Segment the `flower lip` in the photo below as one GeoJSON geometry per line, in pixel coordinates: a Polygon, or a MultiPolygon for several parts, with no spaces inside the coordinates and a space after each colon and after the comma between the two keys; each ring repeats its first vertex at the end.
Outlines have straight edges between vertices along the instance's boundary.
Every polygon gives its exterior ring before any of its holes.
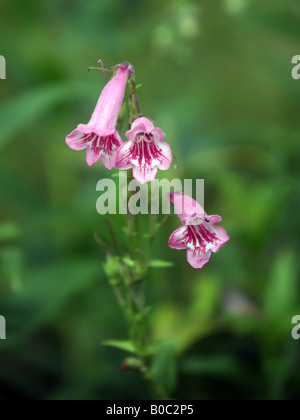
{"type": "Polygon", "coordinates": [[[140,132],[144,134],[145,133],[150,134],[155,129],[154,125],[148,118],[144,117],[140,117],[136,119],[135,119],[132,125],[131,130],[126,133],[126,136],[129,140],[129,136],[132,134],[136,135],[135,134],[140,132]]]}
{"type": "Polygon", "coordinates": [[[214,224],[221,222],[222,218],[217,215],[208,216],[200,205],[190,197],[181,192],[169,193],[169,198],[177,214],[183,225],[172,234],[169,241],[169,247],[178,250],[187,249],[187,260],[191,266],[198,269],[203,267],[209,261],[212,252],[217,253],[223,245],[230,239],[224,228],[214,224]]]}
{"type": "Polygon", "coordinates": [[[151,121],[145,117],[139,117],[134,121],[130,130],[125,133],[128,141],[121,146],[117,153],[116,164],[116,168],[123,170],[133,169],[133,176],[142,184],[153,181],[157,173],[158,169],[163,170],[168,170],[172,161],[172,155],[170,147],[168,143],[161,141],[164,139],[165,135],[160,128],[155,127],[151,121]]]}

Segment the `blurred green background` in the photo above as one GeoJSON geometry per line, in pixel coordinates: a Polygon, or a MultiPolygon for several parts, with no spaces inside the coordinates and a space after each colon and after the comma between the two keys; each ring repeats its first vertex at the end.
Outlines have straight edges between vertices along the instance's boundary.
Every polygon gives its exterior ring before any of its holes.
{"type": "MultiPolygon", "coordinates": [[[[300,342],[291,339],[292,317],[300,314],[299,283],[299,167],[300,147],[299,136],[300,82],[291,78],[291,58],[300,53],[300,5],[298,0],[104,0],[100,1],[58,0],[1,0],[0,53],[7,59],[7,80],[0,80],[0,314],[7,318],[7,341],[0,341],[0,399],[149,399],[148,390],[135,372],[123,372],[119,367],[127,354],[99,345],[105,339],[127,339],[126,327],[103,270],[105,252],[94,240],[94,231],[108,234],[103,218],[96,213],[96,182],[109,174],[100,163],[89,169],[82,153],[71,151],[65,144],[65,136],[79,124],[88,122],[103,85],[101,72],[87,73],[87,67],[96,65],[100,57],[107,68],[126,60],[134,64],[137,81],[143,85],[139,92],[143,112],[154,117],[165,132],[180,166],[168,174],[181,178],[205,178],[207,214],[221,214],[231,240],[201,271],[193,270],[186,262],[185,253],[168,249],[168,237],[180,224],[175,215],[165,226],[155,244],[154,258],[175,261],[174,268],[154,270],[150,275],[147,290],[152,310],[150,317],[154,338],[175,337],[178,356],[177,381],[172,397],[183,399],[297,399],[300,395],[300,342]]],[[[112,222],[116,230],[122,230],[123,219],[115,217],[112,222]]]]}

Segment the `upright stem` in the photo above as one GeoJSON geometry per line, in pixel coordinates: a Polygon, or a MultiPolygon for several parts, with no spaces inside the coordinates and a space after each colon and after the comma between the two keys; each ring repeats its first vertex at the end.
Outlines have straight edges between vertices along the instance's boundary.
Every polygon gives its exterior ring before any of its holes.
{"type": "MultiPolygon", "coordinates": [[[[140,362],[140,370],[148,384],[155,398],[160,399],[164,398],[148,374],[150,361],[147,352],[150,342],[150,330],[147,318],[147,309],[145,295],[145,279],[149,266],[149,261],[151,254],[155,237],[158,230],[157,225],[157,215],[151,215],[149,227],[149,239],[146,254],[141,248],[141,239],[139,225],[139,220],[137,215],[133,215],[128,212],[127,221],[128,250],[133,264],[126,264],[126,260],[120,251],[116,237],[108,217],[106,220],[111,236],[113,246],[119,262],[119,270],[116,284],[113,284],[116,296],[128,323],[129,333],[130,339],[134,345],[136,350],[136,356],[140,362]]],[[[130,86],[131,88],[129,100],[129,121],[133,120],[141,114],[139,102],[136,93],[136,86],[134,80],[130,79],[130,86]]],[[[130,182],[133,178],[132,176],[128,178],[127,191],[130,182]]]]}
{"type": "Polygon", "coordinates": [[[114,231],[111,225],[109,217],[108,216],[105,220],[109,230],[112,239],[114,250],[115,248],[116,255],[120,257],[121,259],[121,254],[120,254],[118,245],[114,231]]]}
{"type": "Polygon", "coordinates": [[[153,246],[155,238],[156,228],[157,215],[153,214],[151,214],[150,217],[149,236],[149,238],[147,250],[147,257],[148,261],[150,259],[153,246]]]}

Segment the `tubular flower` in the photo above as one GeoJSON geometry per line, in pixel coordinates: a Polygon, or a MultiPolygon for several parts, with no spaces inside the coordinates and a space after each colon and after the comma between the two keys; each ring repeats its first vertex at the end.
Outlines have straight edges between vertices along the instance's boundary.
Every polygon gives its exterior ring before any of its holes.
{"type": "Polygon", "coordinates": [[[223,227],[214,225],[223,219],[217,215],[208,216],[200,205],[191,198],[182,194],[181,192],[178,192],[170,194],[170,200],[174,207],[175,211],[183,225],[172,234],[169,240],[169,247],[178,250],[187,249],[187,259],[189,263],[193,268],[200,269],[209,261],[212,252],[216,253],[230,239],[223,227]]]}
{"type": "Polygon", "coordinates": [[[140,117],[133,122],[131,130],[126,133],[128,141],[123,144],[117,152],[116,163],[116,168],[123,170],[127,170],[133,168],[133,177],[143,184],[154,180],[158,170],[168,170],[172,161],[172,155],[170,147],[167,143],[162,141],[165,137],[165,135],[160,128],[155,128],[151,121],[144,117],[140,117]]]}
{"type": "Polygon", "coordinates": [[[89,166],[93,165],[100,159],[106,168],[111,169],[115,166],[116,153],[121,144],[123,143],[116,129],[119,112],[123,102],[128,77],[133,73],[133,67],[128,63],[121,63],[118,67],[116,74],[106,85],[103,90],[90,121],[88,124],[81,124],[70,134],[66,138],[66,142],[71,149],[76,150],[87,150],[86,155],[86,160],[89,166]]]}

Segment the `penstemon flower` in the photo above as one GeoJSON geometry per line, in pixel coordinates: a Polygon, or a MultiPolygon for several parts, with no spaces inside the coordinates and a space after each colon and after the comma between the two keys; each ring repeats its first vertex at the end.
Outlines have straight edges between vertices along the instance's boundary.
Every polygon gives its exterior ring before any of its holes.
{"type": "Polygon", "coordinates": [[[87,149],[86,156],[86,160],[89,166],[93,165],[100,159],[106,168],[111,169],[115,166],[116,153],[121,144],[123,143],[116,129],[117,121],[124,97],[128,77],[133,74],[133,67],[128,63],[123,63],[118,66],[116,74],[106,85],[103,90],[97,105],[89,123],[87,124],[81,124],[70,134],[66,137],[66,141],[69,147],[74,150],[82,150],[87,149]]]}
{"type": "Polygon", "coordinates": [[[167,143],[162,141],[165,137],[165,135],[160,128],[155,128],[151,121],[144,117],[140,117],[134,121],[130,130],[125,134],[129,141],[125,142],[120,148],[117,153],[116,162],[116,168],[123,170],[127,170],[133,168],[133,177],[143,184],[154,180],[158,170],[169,170],[172,160],[172,155],[170,147],[167,143]]]}
{"type": "Polygon", "coordinates": [[[213,251],[215,253],[230,239],[223,227],[214,225],[223,219],[217,215],[208,216],[200,205],[191,198],[182,194],[181,192],[177,192],[170,194],[170,200],[174,207],[176,213],[184,225],[171,234],[169,241],[169,247],[178,250],[187,249],[187,260],[192,267],[198,269],[202,268],[209,260],[213,251]]]}
{"type": "MultiPolygon", "coordinates": [[[[104,88],[89,124],[80,124],[66,139],[68,145],[75,150],[87,149],[86,162],[91,166],[100,159],[109,170],[115,167],[121,170],[132,169],[134,178],[143,184],[154,180],[159,169],[169,170],[172,160],[172,154],[169,144],[163,141],[165,135],[161,129],[154,127],[153,123],[141,113],[139,100],[136,94],[137,86],[133,77],[133,68],[129,63],[123,63],[117,67],[116,74],[104,88]],[[126,134],[128,141],[123,143],[116,129],[117,122],[123,100],[128,79],[130,87],[128,102],[128,121],[133,122],[131,129],[126,134]]],[[[128,240],[121,244],[109,217],[105,219],[111,238],[108,242],[99,232],[96,237],[99,243],[106,249],[107,257],[105,271],[127,322],[130,341],[106,341],[102,344],[122,349],[130,349],[133,355],[122,364],[123,369],[138,370],[148,383],[155,394],[155,398],[169,399],[169,393],[173,391],[170,386],[161,384],[162,375],[167,375],[168,370],[159,375],[155,374],[157,362],[167,347],[164,343],[152,342],[148,321],[149,306],[145,298],[145,286],[148,269],[155,267],[155,261],[150,260],[155,238],[167,219],[163,218],[159,219],[155,213],[149,217],[148,241],[147,248],[143,249],[144,240],[142,238],[137,214],[133,212],[127,215],[127,225],[125,231],[128,240]]],[[[202,268],[209,260],[212,252],[217,252],[229,239],[225,229],[214,224],[222,221],[220,216],[208,216],[200,205],[190,197],[179,192],[168,195],[183,225],[172,234],[169,241],[169,247],[180,250],[186,249],[188,261],[193,268],[202,268]]],[[[173,350],[170,346],[170,362],[173,366],[173,350]]],[[[160,260],[158,265],[164,266],[165,262],[160,260]]],[[[164,358],[166,366],[170,363],[164,358]]],[[[122,118],[126,118],[126,110],[122,118]]],[[[127,189],[131,190],[128,183],[127,189]]]]}

